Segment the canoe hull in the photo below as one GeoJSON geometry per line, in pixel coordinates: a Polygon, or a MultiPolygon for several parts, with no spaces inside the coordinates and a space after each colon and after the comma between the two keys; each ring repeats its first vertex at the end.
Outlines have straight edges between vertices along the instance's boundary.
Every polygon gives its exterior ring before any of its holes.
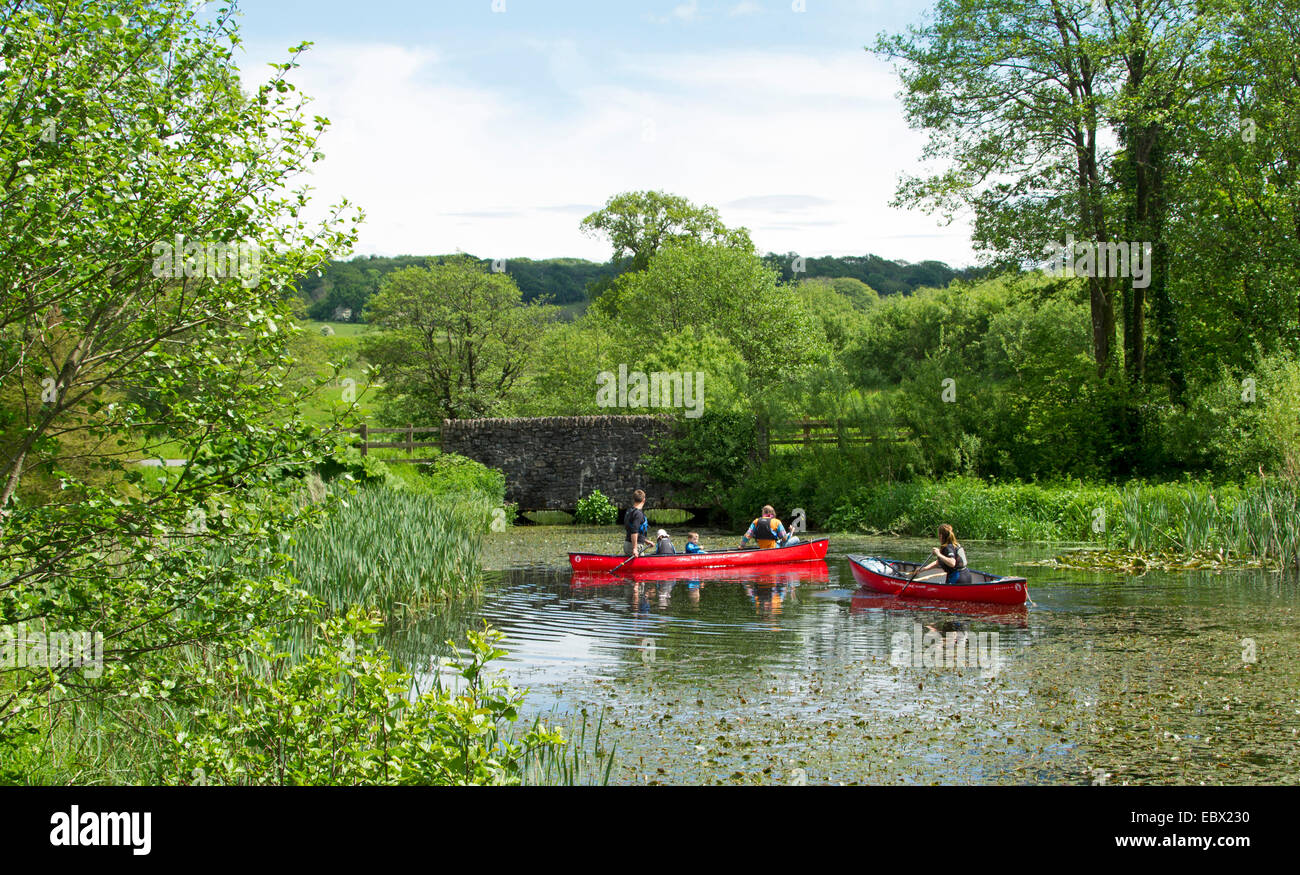
{"type": "Polygon", "coordinates": [[[1023,605],[1029,597],[1025,578],[1000,577],[972,570],[972,584],[948,584],[940,582],[917,580],[909,583],[908,575],[919,566],[915,563],[861,556],[849,556],[850,566],[855,579],[860,585],[879,592],[906,598],[974,602],[1010,605],[1023,605]]]}
{"type": "Polygon", "coordinates": [[[694,569],[713,568],[730,568],[818,560],[824,559],[828,549],[828,539],[819,539],[790,546],[765,549],[714,551],[695,554],[644,555],[627,562],[627,557],[585,553],[569,553],[571,569],[578,571],[611,571],[617,568],[620,574],[634,574],[645,571],[677,571],[688,572],[694,569]]]}
{"type": "Polygon", "coordinates": [[[746,583],[758,586],[773,586],[790,584],[807,585],[823,585],[829,582],[829,569],[824,561],[804,561],[725,568],[697,568],[686,570],[642,571],[625,577],[623,569],[615,573],[607,572],[573,571],[570,584],[576,588],[641,583],[661,583],[678,582],[701,583],[746,583]]]}

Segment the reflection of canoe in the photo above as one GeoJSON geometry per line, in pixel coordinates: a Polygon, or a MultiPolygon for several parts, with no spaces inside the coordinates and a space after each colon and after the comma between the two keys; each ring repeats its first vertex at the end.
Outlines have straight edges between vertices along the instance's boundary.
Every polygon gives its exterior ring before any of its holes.
{"type": "Polygon", "coordinates": [[[1027,626],[1028,608],[1026,604],[1005,604],[965,601],[926,599],[911,599],[910,593],[903,599],[864,587],[851,594],[850,614],[858,614],[875,610],[912,611],[920,613],[931,612],[948,616],[968,617],[994,623],[1027,626]]]}
{"type": "Polygon", "coordinates": [[[919,563],[860,556],[848,556],[855,580],[861,585],[882,593],[902,596],[909,599],[923,599],[993,603],[1015,605],[1023,604],[1028,597],[1026,580],[1019,577],[1004,577],[971,570],[972,583],[966,584],[946,584],[940,580],[922,578],[909,582],[909,575],[919,567],[919,563]]]}
{"type": "Polygon", "coordinates": [[[627,557],[585,553],[569,553],[571,567],[576,571],[608,571],[618,568],[620,573],[667,570],[680,571],[708,568],[731,568],[758,565],[764,565],[824,559],[828,549],[828,539],[818,539],[789,546],[760,549],[712,551],[692,554],[684,553],[669,555],[649,554],[627,561],[627,557]]]}
{"type": "Polygon", "coordinates": [[[662,570],[640,571],[625,575],[626,567],[617,573],[584,571],[574,571],[571,580],[573,586],[578,587],[625,584],[633,582],[699,582],[720,583],[735,582],[761,586],[772,586],[796,583],[801,585],[826,583],[829,579],[829,569],[823,561],[751,566],[736,568],[705,568],[690,570],[662,570]]]}

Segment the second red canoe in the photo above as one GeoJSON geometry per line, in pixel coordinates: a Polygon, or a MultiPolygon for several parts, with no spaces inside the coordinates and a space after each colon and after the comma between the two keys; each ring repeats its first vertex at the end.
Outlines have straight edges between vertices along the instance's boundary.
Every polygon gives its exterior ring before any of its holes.
{"type": "Polygon", "coordinates": [[[854,578],[861,585],[879,592],[911,598],[978,602],[1020,605],[1028,599],[1026,579],[1019,577],[1003,577],[971,570],[971,584],[948,584],[939,579],[909,579],[919,566],[919,563],[851,555],[849,559],[854,578]]]}

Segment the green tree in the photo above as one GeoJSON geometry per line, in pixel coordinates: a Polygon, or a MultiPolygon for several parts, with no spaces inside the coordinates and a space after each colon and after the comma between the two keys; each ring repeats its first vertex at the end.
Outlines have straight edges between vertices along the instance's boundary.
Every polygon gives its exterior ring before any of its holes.
{"type": "Polygon", "coordinates": [[[115,716],[171,697],[201,699],[182,666],[187,647],[220,659],[244,650],[254,629],[282,623],[302,606],[276,562],[278,534],[298,516],[294,479],[329,450],[320,433],[303,425],[285,388],[289,312],[282,290],[354,239],[335,216],[317,228],[298,218],[308,199],[294,179],[321,157],[316,144],[327,120],[308,116],[287,75],[295,62],[275,65],[269,81],[244,94],[233,58],[239,43],[229,10],[201,23],[187,0],[107,0],[91,4],[4,4],[0,104],[0,369],[4,421],[0,441],[0,623],[103,635],[101,673],[71,664],[4,673],[0,686],[0,748],[26,727],[53,734],[60,701],[98,702],[115,716]],[[181,469],[143,469],[124,460],[158,453],[164,444],[167,455],[184,459],[181,469]],[[246,565],[266,559],[273,569],[265,579],[250,580],[246,565]],[[241,272],[217,256],[232,252],[248,257],[241,272]],[[57,484],[48,494],[36,488],[44,476],[57,484]]]}
{"type": "Polygon", "coordinates": [[[754,252],[725,244],[685,240],[665,246],[642,271],[624,274],[607,294],[592,306],[594,311],[615,320],[636,346],[646,350],[693,326],[724,338],[744,362],[750,376],[764,381],[764,389],[774,388],[783,378],[813,367],[827,349],[818,323],[790,290],[777,284],[776,275],[754,252]]]}
{"type": "Polygon", "coordinates": [[[404,268],[387,276],[379,293],[367,305],[366,320],[384,331],[361,336],[361,351],[385,386],[384,418],[399,423],[486,416],[506,407],[519,386],[526,363],[553,309],[540,301],[524,304],[520,291],[511,278],[467,256],[425,268],[404,268]]]}
{"type": "Polygon", "coordinates": [[[753,248],[746,229],[728,229],[722,222],[718,210],[710,206],[696,206],[684,198],[658,191],[638,191],[622,193],[611,197],[603,208],[587,216],[581,223],[582,230],[590,236],[605,235],[613,246],[614,261],[627,257],[631,259],[630,270],[643,271],[657,252],[669,243],[683,241],[721,242],[748,250],[753,248]]]}
{"type": "MultiPolygon", "coordinates": [[[[1178,336],[1167,290],[1169,187],[1167,177],[1185,140],[1189,107],[1208,83],[1197,72],[1222,21],[1214,6],[1182,0],[1072,0],[940,0],[932,23],[877,42],[876,52],[899,61],[909,122],[931,133],[925,157],[946,159],[950,167],[935,177],[908,179],[900,189],[899,203],[924,204],[950,214],[961,205],[975,210],[975,244],[1010,265],[1042,261],[1046,245],[1064,241],[1066,233],[1094,243],[1129,241],[1152,243],[1150,286],[1157,326],[1163,332],[1165,376],[1176,386],[1182,380],[1177,359],[1178,336]],[[1117,151],[1106,147],[1108,137],[1120,143],[1117,151]]],[[[1127,372],[1136,381],[1145,374],[1147,290],[1123,277],[1088,276],[1093,354],[1100,372],[1120,358],[1114,346],[1119,309],[1127,372]]]]}

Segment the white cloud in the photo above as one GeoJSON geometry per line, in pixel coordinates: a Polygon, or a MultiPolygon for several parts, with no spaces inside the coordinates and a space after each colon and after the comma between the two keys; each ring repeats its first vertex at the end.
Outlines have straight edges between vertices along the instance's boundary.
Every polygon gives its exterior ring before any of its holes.
{"type": "Polygon", "coordinates": [[[658,188],[719,207],[726,222],[749,227],[759,249],[813,255],[875,253],[910,260],[933,258],[964,264],[971,260],[968,226],[936,227],[934,218],[888,207],[900,172],[914,167],[923,140],[906,127],[893,95],[899,86],[887,67],[864,52],[810,55],[793,52],[680,53],[618,58],[600,76],[563,76],[563,108],[496,87],[463,83],[439,53],[395,46],[318,44],[295,74],[297,83],[333,123],[321,144],[327,158],[312,173],[319,211],[344,195],[368,211],[357,252],[431,254],[459,249],[487,257],[609,256],[606,243],[582,236],[577,225],[583,215],[618,191],[658,188]]]}
{"type": "Polygon", "coordinates": [[[675,6],[671,14],[675,18],[686,21],[692,21],[698,18],[699,11],[698,0],[688,0],[688,2],[675,6]]]}
{"type": "Polygon", "coordinates": [[[732,17],[736,17],[754,14],[760,12],[761,10],[757,3],[747,0],[744,0],[732,6],[729,10],[728,14],[732,17]]]}

